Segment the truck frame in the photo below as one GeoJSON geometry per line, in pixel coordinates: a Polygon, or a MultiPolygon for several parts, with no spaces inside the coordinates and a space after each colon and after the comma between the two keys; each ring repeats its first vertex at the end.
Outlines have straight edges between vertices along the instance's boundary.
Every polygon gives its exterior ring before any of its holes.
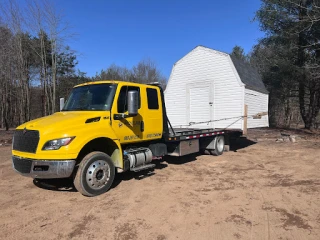
{"type": "Polygon", "coordinates": [[[39,180],[57,178],[73,178],[75,188],[85,196],[95,196],[107,192],[112,185],[116,171],[121,172],[132,171],[136,172],[156,167],[152,162],[168,155],[177,157],[199,152],[206,151],[213,155],[219,156],[230,146],[230,139],[239,137],[243,134],[241,129],[221,129],[173,128],[167,116],[163,90],[158,84],[141,84],[119,81],[100,81],[82,84],[75,86],[61,111],[49,116],[33,120],[18,126],[14,134],[12,155],[13,167],[18,173],[24,176],[35,178],[39,180]]]}

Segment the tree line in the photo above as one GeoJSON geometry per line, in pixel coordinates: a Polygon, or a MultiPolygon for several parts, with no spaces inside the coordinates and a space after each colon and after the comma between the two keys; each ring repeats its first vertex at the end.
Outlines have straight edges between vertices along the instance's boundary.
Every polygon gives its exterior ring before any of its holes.
{"type": "MultiPolygon", "coordinates": [[[[72,37],[69,26],[65,23],[62,15],[49,0],[26,0],[24,6],[19,5],[15,0],[3,0],[0,4],[0,127],[7,129],[18,125],[31,119],[51,114],[59,110],[59,97],[66,97],[74,85],[89,81],[112,79],[144,83],[159,82],[165,87],[167,79],[163,76],[155,63],[149,59],[144,59],[131,68],[120,66],[113,64],[92,77],[88,77],[85,73],[76,69],[78,61],[76,52],[64,43],[66,39],[72,37]]],[[[261,0],[261,7],[256,13],[255,20],[259,22],[261,30],[265,32],[265,37],[259,40],[247,56],[241,47],[237,46],[233,49],[232,54],[257,67],[269,92],[269,118],[271,126],[288,127],[302,123],[308,129],[315,127],[319,124],[320,96],[320,0],[261,0]]]]}
{"type": "Polygon", "coordinates": [[[26,2],[26,7],[22,7],[15,1],[2,1],[0,7],[1,12],[0,25],[0,93],[1,98],[0,111],[0,122],[1,126],[7,129],[38,116],[44,116],[55,112],[57,101],[57,86],[62,77],[74,74],[74,68],[77,63],[75,53],[67,46],[63,45],[63,41],[65,36],[67,26],[63,24],[62,16],[58,13],[52,4],[48,1],[31,1],[26,2]]]}
{"type": "Polygon", "coordinates": [[[269,92],[269,118],[271,126],[286,127],[298,126],[302,122],[307,129],[318,127],[319,123],[320,97],[320,1],[316,0],[262,0],[260,9],[256,13],[255,19],[259,22],[261,30],[265,31],[265,37],[259,40],[258,44],[254,46],[249,55],[245,55],[242,48],[237,45],[233,50],[233,54],[257,67],[269,92]]]}

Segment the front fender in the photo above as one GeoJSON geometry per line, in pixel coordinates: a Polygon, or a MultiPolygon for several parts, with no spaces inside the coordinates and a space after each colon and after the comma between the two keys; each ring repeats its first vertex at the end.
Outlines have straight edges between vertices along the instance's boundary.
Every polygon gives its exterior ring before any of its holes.
{"type": "Polygon", "coordinates": [[[98,137],[91,140],[84,144],[77,157],[78,161],[82,161],[80,160],[86,155],[93,150],[96,151],[101,151],[107,153],[111,158],[113,162],[115,167],[119,168],[123,168],[123,158],[121,145],[119,141],[120,140],[107,138],[102,136],[103,137],[98,137]]]}

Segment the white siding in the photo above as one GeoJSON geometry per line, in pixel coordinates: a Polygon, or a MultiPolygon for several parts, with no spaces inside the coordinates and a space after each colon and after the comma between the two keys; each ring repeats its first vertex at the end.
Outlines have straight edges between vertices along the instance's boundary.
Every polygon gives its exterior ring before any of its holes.
{"type": "MultiPolygon", "coordinates": [[[[248,116],[263,112],[268,112],[268,94],[266,94],[251,90],[246,88],[245,91],[245,104],[248,105],[248,116]]],[[[263,118],[259,119],[248,118],[248,128],[267,127],[269,126],[268,117],[269,116],[263,116],[261,117],[263,118]]]]}
{"type": "Polygon", "coordinates": [[[227,118],[231,118],[227,120],[219,121],[214,123],[214,127],[217,128],[243,129],[243,119],[240,117],[243,116],[244,110],[244,83],[239,84],[240,79],[236,70],[229,55],[227,57],[228,65],[224,65],[224,69],[220,69],[220,75],[218,72],[214,84],[214,106],[215,104],[214,113],[214,119],[217,120],[227,118]],[[226,74],[226,69],[229,72],[226,74]],[[221,72],[225,72],[223,75],[221,72]]]}
{"type": "MultiPolygon", "coordinates": [[[[210,100],[213,103],[210,112],[211,120],[236,117],[243,115],[244,97],[244,85],[240,80],[238,75],[228,54],[223,53],[210,49],[202,47],[197,47],[174,65],[165,94],[165,98],[168,116],[172,125],[176,127],[189,125],[190,120],[189,89],[195,86],[205,86],[211,89],[210,100]]],[[[190,127],[198,127],[231,128],[242,129],[243,125],[243,121],[235,118],[203,125],[193,125],[190,127]]],[[[198,107],[199,115],[201,115],[202,108],[198,107]]],[[[210,104],[208,102],[202,104],[210,104]]]]}

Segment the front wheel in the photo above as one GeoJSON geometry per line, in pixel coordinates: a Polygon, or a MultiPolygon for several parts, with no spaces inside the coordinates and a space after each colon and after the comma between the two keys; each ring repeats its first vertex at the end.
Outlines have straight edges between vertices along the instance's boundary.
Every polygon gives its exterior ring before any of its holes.
{"type": "Polygon", "coordinates": [[[110,188],[113,182],[115,175],[115,168],[113,163],[110,157],[106,154],[102,152],[91,152],[83,158],[78,168],[76,175],[74,179],[74,185],[77,190],[82,194],[86,196],[96,196],[107,192],[110,188]]]}

